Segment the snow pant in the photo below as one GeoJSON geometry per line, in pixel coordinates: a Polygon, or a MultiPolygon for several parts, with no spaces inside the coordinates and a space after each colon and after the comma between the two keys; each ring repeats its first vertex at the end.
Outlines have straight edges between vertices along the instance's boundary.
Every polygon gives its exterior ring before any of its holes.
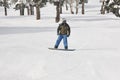
{"type": "Polygon", "coordinates": [[[62,39],[63,39],[64,48],[67,49],[68,48],[67,35],[59,35],[55,45],[55,48],[58,48],[59,45],[62,39]]]}

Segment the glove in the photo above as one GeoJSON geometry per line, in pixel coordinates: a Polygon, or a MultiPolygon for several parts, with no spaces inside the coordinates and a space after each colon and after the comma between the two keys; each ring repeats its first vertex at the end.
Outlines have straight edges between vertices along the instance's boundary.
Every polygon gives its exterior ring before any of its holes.
{"type": "Polygon", "coordinates": [[[68,38],[70,35],[67,35],[68,38]]]}
{"type": "Polygon", "coordinates": [[[56,34],[59,35],[59,33],[56,34]]]}

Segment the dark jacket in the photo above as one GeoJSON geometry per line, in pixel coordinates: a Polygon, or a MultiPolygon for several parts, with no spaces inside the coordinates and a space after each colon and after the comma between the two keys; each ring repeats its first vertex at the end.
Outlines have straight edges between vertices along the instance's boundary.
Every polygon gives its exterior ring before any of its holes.
{"type": "Polygon", "coordinates": [[[66,23],[63,23],[59,24],[59,25],[57,29],[57,34],[60,35],[58,34],[62,35],[66,35],[69,36],[71,31],[70,32],[70,28],[68,24],[66,23]]]}

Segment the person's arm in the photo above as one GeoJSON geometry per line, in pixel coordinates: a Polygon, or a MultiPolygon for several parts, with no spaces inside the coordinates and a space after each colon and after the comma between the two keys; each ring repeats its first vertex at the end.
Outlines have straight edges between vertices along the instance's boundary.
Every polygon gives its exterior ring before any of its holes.
{"type": "Polygon", "coordinates": [[[61,25],[60,23],[57,29],[57,35],[61,34],[60,33],[59,34],[60,26],[61,25]]]}
{"type": "Polygon", "coordinates": [[[70,26],[68,26],[69,36],[71,32],[70,26]]]}
{"type": "Polygon", "coordinates": [[[69,25],[67,23],[68,28],[68,32],[67,36],[70,36],[71,30],[69,25]]]}

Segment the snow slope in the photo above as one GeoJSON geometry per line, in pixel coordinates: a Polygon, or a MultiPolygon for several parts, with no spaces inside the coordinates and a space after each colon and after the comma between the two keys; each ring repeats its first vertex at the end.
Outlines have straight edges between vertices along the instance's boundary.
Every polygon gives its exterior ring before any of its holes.
{"type": "MultiPolygon", "coordinates": [[[[70,52],[64,51],[56,51],[48,50],[48,47],[53,47],[57,38],[56,31],[57,27],[59,23],[55,23],[55,7],[52,7],[54,6],[48,4],[46,7],[41,9],[41,20],[35,20],[35,16],[27,16],[27,14],[24,15],[26,16],[19,16],[19,12],[17,11],[11,10],[13,9],[8,10],[8,16],[4,16],[3,10],[4,9],[0,8],[0,80],[120,80],[120,75],[119,77],[120,71],[120,36],[119,38],[120,30],[119,26],[120,24],[120,18],[115,17],[114,15],[110,13],[110,14],[101,15],[99,9],[100,11],[100,5],[99,1],[93,0],[91,0],[86,6],[85,15],[81,15],[81,11],[80,10],[78,15],[74,14],[74,15],[70,14],[70,11],[65,11],[65,8],[63,8],[63,14],[61,14],[61,18],[66,18],[68,22],[71,27],[71,35],[68,39],[69,43],[69,48],[73,48],[77,50],[75,51],[70,52]],[[92,2],[96,1],[96,3],[92,2]]],[[[62,41],[59,47],[63,49],[63,46],[62,41]]]]}

